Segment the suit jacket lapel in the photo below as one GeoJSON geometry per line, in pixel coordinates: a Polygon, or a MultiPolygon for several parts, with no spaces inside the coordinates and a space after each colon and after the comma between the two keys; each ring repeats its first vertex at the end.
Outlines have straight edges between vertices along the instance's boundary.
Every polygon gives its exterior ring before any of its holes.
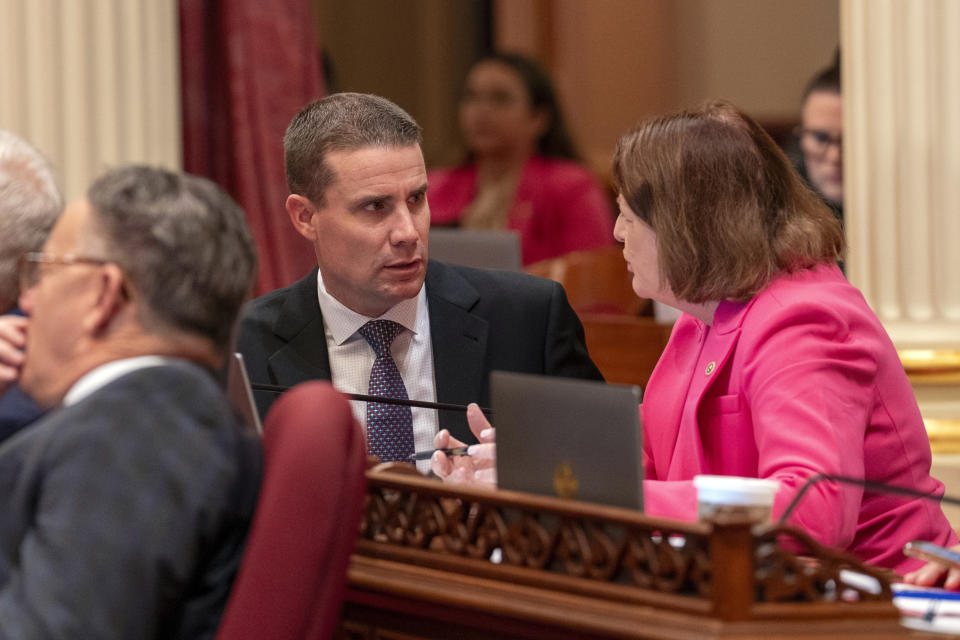
{"type": "MultiPolygon", "coordinates": [[[[437,396],[439,402],[463,404],[486,401],[484,394],[488,386],[484,366],[487,350],[488,322],[471,311],[481,299],[477,290],[455,270],[441,263],[430,262],[426,279],[437,396]]],[[[459,439],[471,442],[475,440],[467,428],[462,416],[447,418],[441,414],[441,427],[449,428],[452,434],[459,439]]]]}
{"type": "Polygon", "coordinates": [[[270,372],[278,385],[291,386],[309,379],[330,379],[331,375],[323,322],[318,300],[317,287],[317,268],[311,274],[292,285],[273,330],[286,344],[271,355],[269,359],[270,372]]]}

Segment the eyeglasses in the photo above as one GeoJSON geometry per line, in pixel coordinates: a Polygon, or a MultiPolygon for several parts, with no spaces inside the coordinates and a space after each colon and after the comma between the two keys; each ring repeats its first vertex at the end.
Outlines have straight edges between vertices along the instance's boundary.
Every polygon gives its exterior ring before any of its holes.
{"type": "Polygon", "coordinates": [[[821,156],[826,154],[831,146],[835,145],[838,150],[842,152],[842,135],[835,136],[825,131],[814,129],[808,129],[800,127],[795,129],[795,133],[805,145],[809,152],[817,156],[821,156]]]}
{"type": "Polygon", "coordinates": [[[58,256],[37,252],[29,252],[20,257],[18,279],[21,293],[37,285],[41,277],[41,265],[58,265],[62,266],[83,264],[81,265],[101,266],[109,264],[109,260],[98,258],[68,255],[58,256]]]}

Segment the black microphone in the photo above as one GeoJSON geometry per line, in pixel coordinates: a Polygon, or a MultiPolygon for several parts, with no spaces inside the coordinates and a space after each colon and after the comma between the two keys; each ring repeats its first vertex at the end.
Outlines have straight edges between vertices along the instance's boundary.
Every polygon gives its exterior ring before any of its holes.
{"type": "MultiPolygon", "coordinates": [[[[468,409],[466,405],[453,404],[394,398],[341,392],[351,400],[375,403],[441,410],[446,410],[464,412],[468,409]]],[[[251,389],[257,391],[265,391],[279,394],[291,389],[287,386],[256,383],[251,382],[251,389]]],[[[488,415],[492,415],[492,409],[480,407],[481,411],[488,415]]]]}
{"type": "Polygon", "coordinates": [[[826,481],[859,486],[874,492],[884,494],[897,494],[951,504],[960,505],[960,498],[954,498],[945,495],[941,496],[911,488],[894,485],[858,478],[832,474],[818,473],[807,479],[807,480],[782,513],[778,523],[781,527],[787,524],[787,520],[808,490],[815,484],[821,481],[826,481]]]}

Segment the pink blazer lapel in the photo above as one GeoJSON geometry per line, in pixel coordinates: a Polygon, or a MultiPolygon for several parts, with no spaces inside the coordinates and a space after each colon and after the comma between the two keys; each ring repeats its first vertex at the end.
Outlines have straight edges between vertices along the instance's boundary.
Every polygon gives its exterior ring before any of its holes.
{"type": "Polygon", "coordinates": [[[684,315],[677,321],[666,347],[649,380],[642,413],[645,427],[644,446],[649,462],[646,474],[647,478],[663,480],[675,454],[685,391],[690,382],[689,376],[685,374],[691,360],[695,361],[699,350],[698,323],[693,319],[684,315]]]}
{"type": "Polygon", "coordinates": [[[709,472],[704,455],[698,418],[700,404],[717,380],[721,379],[721,373],[728,364],[740,336],[739,327],[727,333],[717,333],[714,326],[697,360],[693,364],[693,372],[686,399],[682,404],[679,422],[675,454],[667,471],[667,479],[689,480],[696,474],[709,472]]]}
{"type": "Polygon", "coordinates": [[[705,341],[700,337],[705,326],[685,314],[678,321],[666,349],[651,378],[648,388],[664,390],[674,402],[662,402],[652,399],[644,406],[644,423],[651,426],[650,437],[645,438],[645,446],[654,466],[649,477],[670,480],[687,480],[706,469],[697,416],[700,403],[725,368],[731,365],[730,360],[740,336],[740,322],[747,305],[722,302],[705,341]]]}

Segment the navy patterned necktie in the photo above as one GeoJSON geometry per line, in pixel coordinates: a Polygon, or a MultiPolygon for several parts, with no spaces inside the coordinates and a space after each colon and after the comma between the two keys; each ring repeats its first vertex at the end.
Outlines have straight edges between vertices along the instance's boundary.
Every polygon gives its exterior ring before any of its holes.
{"type": "MultiPolygon", "coordinates": [[[[414,453],[414,446],[411,407],[405,406],[368,402],[366,408],[367,439],[369,453],[378,456],[382,462],[407,460],[408,456],[414,453]]],[[[408,399],[407,391],[390,350],[393,341],[403,329],[402,325],[389,320],[375,320],[367,323],[358,330],[370,345],[376,356],[370,375],[368,393],[372,395],[403,399],[408,399]]]]}

